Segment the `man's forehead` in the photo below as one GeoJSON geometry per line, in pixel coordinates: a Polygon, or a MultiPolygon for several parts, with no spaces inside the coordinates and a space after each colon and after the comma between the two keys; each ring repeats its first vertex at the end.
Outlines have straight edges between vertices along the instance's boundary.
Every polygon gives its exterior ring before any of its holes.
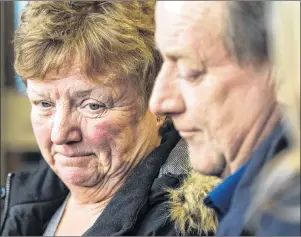
{"type": "Polygon", "coordinates": [[[182,12],[185,1],[158,1],[157,4],[157,9],[166,11],[168,13],[173,14],[177,14],[182,12]]]}
{"type": "Polygon", "coordinates": [[[181,15],[185,15],[188,17],[195,18],[195,19],[208,15],[218,15],[221,13],[221,9],[225,9],[225,2],[221,1],[158,1],[157,3],[156,10],[162,12],[163,14],[167,14],[167,16],[174,15],[180,16],[181,15]]]}
{"type": "Polygon", "coordinates": [[[159,49],[164,55],[168,56],[168,54],[175,58],[188,56],[189,57],[193,56],[197,47],[201,51],[207,50],[209,46],[212,46],[212,42],[215,42],[217,37],[219,37],[222,29],[222,23],[221,16],[224,5],[224,3],[215,2],[215,3],[204,1],[188,1],[174,2],[164,1],[159,3],[157,7],[163,7],[157,11],[157,19],[155,39],[159,49]]]}

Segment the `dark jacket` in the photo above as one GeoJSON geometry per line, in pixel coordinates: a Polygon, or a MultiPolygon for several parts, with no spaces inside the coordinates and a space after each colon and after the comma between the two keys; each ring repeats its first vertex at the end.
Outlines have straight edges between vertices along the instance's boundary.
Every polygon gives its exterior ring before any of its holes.
{"type": "Polygon", "coordinates": [[[236,188],[231,203],[230,209],[219,225],[216,235],[223,236],[256,235],[300,235],[300,224],[294,225],[277,220],[275,217],[266,215],[262,218],[261,227],[257,230],[251,231],[246,229],[246,214],[251,203],[254,197],[255,198],[253,190],[256,178],[265,164],[266,164],[278,154],[285,149],[288,148],[288,141],[284,127],[279,124],[253,154],[244,174],[236,188]]]}
{"type": "MultiPolygon", "coordinates": [[[[180,160],[182,164],[188,161],[188,156],[183,158],[181,152],[172,152],[174,158],[170,159],[170,155],[171,151],[176,149],[180,138],[174,129],[164,134],[161,145],[157,148],[144,160],[135,168],[123,186],[112,199],[93,225],[84,235],[144,235],[176,235],[180,234],[176,221],[170,218],[171,204],[169,200],[169,191],[180,187],[182,183],[182,179],[187,175],[185,170],[178,172],[174,169],[169,169],[166,160],[180,160]]],[[[51,218],[55,212],[62,204],[70,191],[66,187],[43,160],[36,171],[28,172],[19,172],[15,174],[11,174],[8,178],[4,209],[1,222],[1,235],[29,235],[33,236],[42,235],[51,218]]]]}

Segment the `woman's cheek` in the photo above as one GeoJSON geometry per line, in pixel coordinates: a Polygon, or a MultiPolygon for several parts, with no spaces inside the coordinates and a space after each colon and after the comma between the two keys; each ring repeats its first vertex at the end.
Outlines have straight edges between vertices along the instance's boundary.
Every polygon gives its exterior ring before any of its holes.
{"type": "Polygon", "coordinates": [[[36,138],[37,143],[44,158],[50,165],[54,163],[53,162],[51,155],[51,149],[52,145],[51,138],[51,126],[49,125],[49,121],[35,115],[32,115],[31,118],[34,134],[36,138]]]}
{"type": "MultiPolygon", "coordinates": [[[[43,133],[45,129],[47,132],[47,126],[48,128],[46,121],[42,118],[32,111],[31,114],[31,121],[33,130],[36,137],[38,140],[41,136],[41,133],[43,133]]],[[[38,141],[39,143],[39,140],[38,141]]]]}
{"type": "Polygon", "coordinates": [[[50,142],[51,133],[51,129],[50,122],[48,118],[47,119],[40,116],[33,111],[31,113],[31,119],[32,127],[38,143],[40,144],[43,140],[43,143],[45,143],[44,141],[50,142]],[[50,141],[47,141],[48,140],[50,141]]]}
{"type": "Polygon", "coordinates": [[[96,124],[92,126],[89,130],[88,135],[88,139],[91,140],[92,144],[95,145],[107,145],[111,143],[112,141],[114,142],[118,137],[122,130],[123,125],[116,123],[114,123],[114,119],[110,121],[104,121],[96,124]]]}

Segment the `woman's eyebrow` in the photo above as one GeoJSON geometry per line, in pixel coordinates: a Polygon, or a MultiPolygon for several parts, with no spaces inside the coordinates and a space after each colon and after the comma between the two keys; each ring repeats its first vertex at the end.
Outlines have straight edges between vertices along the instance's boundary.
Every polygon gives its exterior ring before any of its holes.
{"type": "Polygon", "coordinates": [[[83,97],[91,94],[93,90],[94,89],[86,89],[88,90],[83,90],[75,91],[74,94],[75,97],[83,97]]]}
{"type": "Polygon", "coordinates": [[[41,97],[49,96],[48,93],[43,93],[45,92],[34,90],[32,87],[31,89],[27,88],[26,90],[26,94],[29,95],[35,95],[41,97]]]}

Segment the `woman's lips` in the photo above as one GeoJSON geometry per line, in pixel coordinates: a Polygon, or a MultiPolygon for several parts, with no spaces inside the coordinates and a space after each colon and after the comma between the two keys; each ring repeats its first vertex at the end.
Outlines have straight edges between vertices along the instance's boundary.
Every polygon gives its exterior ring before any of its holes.
{"type": "Polygon", "coordinates": [[[61,155],[65,157],[74,159],[75,158],[81,158],[88,157],[92,155],[94,154],[85,154],[79,155],[81,154],[77,155],[72,155],[70,156],[69,154],[69,156],[61,154],[61,155]]]}
{"type": "Polygon", "coordinates": [[[64,165],[65,166],[84,166],[88,163],[89,163],[91,159],[93,156],[93,154],[82,155],[78,154],[79,155],[66,156],[62,154],[58,153],[55,156],[55,160],[64,165]]]}
{"type": "Polygon", "coordinates": [[[63,151],[58,151],[53,154],[55,155],[59,155],[69,158],[84,157],[93,155],[95,153],[87,152],[81,152],[79,153],[78,151],[78,153],[63,151]]]}

